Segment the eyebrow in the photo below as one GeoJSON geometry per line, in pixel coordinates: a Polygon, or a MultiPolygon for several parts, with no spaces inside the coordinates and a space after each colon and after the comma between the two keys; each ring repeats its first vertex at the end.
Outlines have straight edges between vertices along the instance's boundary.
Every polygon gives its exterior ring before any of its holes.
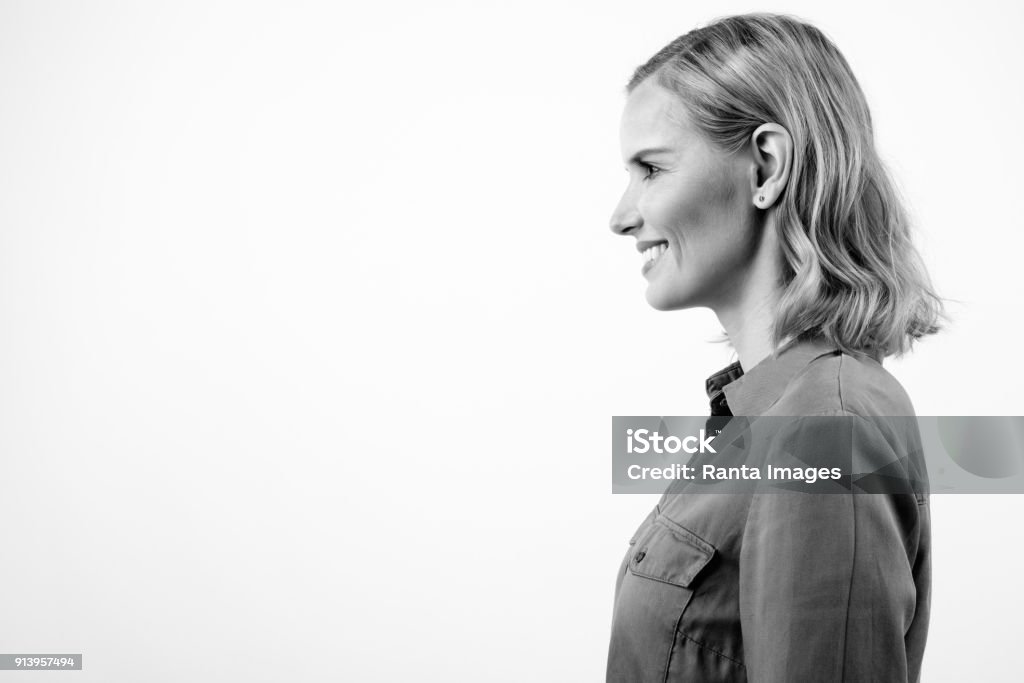
{"type": "Polygon", "coordinates": [[[674,152],[673,148],[665,147],[655,147],[641,150],[637,152],[628,160],[627,164],[632,164],[639,163],[644,156],[674,152]]]}

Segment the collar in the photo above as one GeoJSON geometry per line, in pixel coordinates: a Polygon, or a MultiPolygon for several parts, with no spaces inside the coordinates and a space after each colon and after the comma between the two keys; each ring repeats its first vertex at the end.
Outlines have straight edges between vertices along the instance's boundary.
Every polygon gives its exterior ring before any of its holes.
{"type": "Polygon", "coordinates": [[[745,373],[739,362],[735,362],[706,379],[706,390],[711,403],[712,415],[730,415],[759,416],[780,398],[791,380],[814,359],[837,351],[839,347],[820,338],[799,340],[787,346],[777,353],[762,360],[745,373]]]}

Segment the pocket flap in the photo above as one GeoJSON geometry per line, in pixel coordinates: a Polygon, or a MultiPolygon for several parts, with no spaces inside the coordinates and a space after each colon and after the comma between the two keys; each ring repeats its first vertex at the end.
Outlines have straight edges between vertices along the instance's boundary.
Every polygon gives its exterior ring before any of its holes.
{"type": "Polygon", "coordinates": [[[713,557],[715,548],[692,532],[662,515],[654,520],[651,532],[640,542],[634,546],[629,565],[632,574],[687,588],[713,557]]]}

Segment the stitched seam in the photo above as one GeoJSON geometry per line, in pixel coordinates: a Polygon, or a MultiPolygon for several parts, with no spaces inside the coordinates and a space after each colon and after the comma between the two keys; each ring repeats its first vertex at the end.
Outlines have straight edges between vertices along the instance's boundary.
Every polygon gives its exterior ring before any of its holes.
{"type": "Polygon", "coordinates": [[[664,578],[660,578],[649,574],[644,574],[639,572],[632,567],[630,567],[630,571],[636,576],[646,579],[655,581],[680,588],[688,589],[689,581],[686,584],[673,582],[664,578]]]}
{"type": "Polygon", "coordinates": [[[839,355],[839,363],[837,373],[837,384],[838,396],[840,404],[840,409],[845,411],[845,405],[843,400],[842,391],[842,384],[841,379],[842,369],[843,355],[841,352],[839,355]]]}
{"type": "Polygon", "coordinates": [[[692,638],[685,634],[680,632],[679,635],[684,639],[693,643],[699,647],[712,653],[719,657],[729,661],[745,669],[744,663],[725,654],[716,650],[713,648],[692,638]]]}
{"type": "Polygon", "coordinates": [[[851,505],[853,508],[853,552],[848,590],[847,609],[844,627],[842,648],[843,656],[841,671],[840,681],[846,681],[845,669],[848,658],[848,652],[847,652],[853,590],[853,580],[856,572],[857,554],[857,522],[856,495],[852,496],[851,505]]]}
{"type": "MultiPolygon", "coordinates": [[[[844,408],[840,411],[844,416],[858,417],[858,421],[870,424],[872,419],[877,419],[877,417],[869,417],[853,410],[848,410],[844,408]]],[[[897,456],[897,461],[903,474],[909,480],[913,479],[910,470],[909,456],[904,464],[904,458],[897,456]]],[[[922,504],[921,494],[914,492],[915,499],[918,504],[922,504]]],[[[811,416],[816,416],[823,415],[826,413],[819,413],[811,416]]],[[[896,448],[892,448],[895,455],[898,452],[896,448]]],[[[851,442],[851,447],[855,449],[855,445],[851,442]]],[[[887,445],[889,440],[886,440],[887,445]]]]}
{"type": "Polygon", "coordinates": [[[763,411],[766,411],[778,403],[783,397],[791,385],[804,374],[809,371],[815,361],[823,357],[837,355],[842,356],[842,351],[838,353],[834,350],[816,356],[808,361],[806,365],[799,369],[786,383],[781,392],[763,411]]]}
{"type": "Polygon", "coordinates": [[[674,536],[683,542],[695,547],[707,555],[708,562],[716,549],[706,540],[667,516],[661,516],[653,522],[663,526],[674,536]]]}
{"type": "MultiPolygon", "coordinates": [[[[663,683],[668,683],[675,646],[675,638],[673,638],[665,664],[663,683]]],[[[682,635],[679,631],[684,616],[688,607],[694,596],[694,592],[691,591],[676,622],[674,629],[674,634],[682,635]]]]}

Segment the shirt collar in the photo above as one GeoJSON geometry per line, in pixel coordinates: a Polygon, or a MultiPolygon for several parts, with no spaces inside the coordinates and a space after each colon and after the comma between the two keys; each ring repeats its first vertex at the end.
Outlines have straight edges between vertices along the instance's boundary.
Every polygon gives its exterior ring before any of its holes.
{"type": "Polygon", "coordinates": [[[820,338],[799,341],[788,346],[776,355],[765,358],[745,373],[739,362],[735,362],[706,379],[706,390],[712,405],[712,414],[759,416],[780,398],[790,381],[814,359],[837,351],[839,347],[820,338]]]}

